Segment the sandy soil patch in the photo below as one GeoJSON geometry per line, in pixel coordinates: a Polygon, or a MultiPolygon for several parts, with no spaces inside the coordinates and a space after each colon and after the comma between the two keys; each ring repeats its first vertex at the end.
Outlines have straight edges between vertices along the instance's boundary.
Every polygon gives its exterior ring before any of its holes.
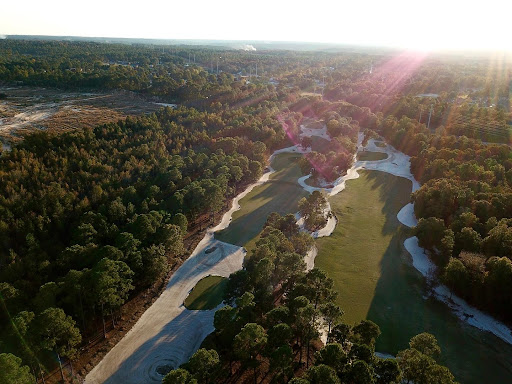
{"type": "Polygon", "coordinates": [[[91,92],[74,92],[43,88],[29,87],[10,87],[0,86],[0,93],[4,93],[8,96],[0,102],[0,135],[4,140],[17,141],[25,134],[37,129],[59,130],[76,129],[95,126],[116,121],[130,115],[136,115],[153,112],[164,106],[143,99],[135,93],[124,91],[90,93],[91,92]]]}

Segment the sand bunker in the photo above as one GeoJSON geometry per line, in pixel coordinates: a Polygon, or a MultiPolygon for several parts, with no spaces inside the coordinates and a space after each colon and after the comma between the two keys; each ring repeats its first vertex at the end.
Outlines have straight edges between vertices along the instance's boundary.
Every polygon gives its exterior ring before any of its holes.
{"type": "MultiPolygon", "coordinates": [[[[412,237],[404,240],[404,246],[411,255],[413,266],[434,285],[432,293],[434,297],[448,305],[456,316],[460,319],[481,330],[490,332],[510,344],[512,344],[512,330],[502,323],[492,317],[473,307],[462,299],[455,295],[445,286],[438,283],[435,278],[436,265],[432,262],[423,248],[419,246],[417,237],[412,237]]],[[[361,166],[365,169],[376,170],[390,173],[394,175],[406,178],[412,181],[412,191],[414,192],[421,187],[410,171],[410,157],[396,150],[391,145],[383,148],[375,146],[374,140],[369,140],[369,149],[377,151],[376,148],[389,154],[389,157],[383,161],[373,162],[367,162],[361,166]]],[[[414,214],[414,203],[409,203],[401,209],[397,215],[398,220],[406,226],[413,227],[417,224],[417,220],[414,214]]]]}
{"type": "Polygon", "coordinates": [[[212,274],[225,277],[242,268],[245,251],[241,247],[221,242],[213,238],[213,232],[209,232],[201,242],[190,257],[172,276],[165,291],[143,315],[135,325],[125,336],[86,377],[86,383],[161,383],[162,374],[169,366],[175,368],[185,362],[198,348],[206,336],[213,331],[213,319],[215,310],[193,311],[185,308],[182,303],[200,279],[212,274]],[[205,250],[211,250],[208,254],[205,250]]]}

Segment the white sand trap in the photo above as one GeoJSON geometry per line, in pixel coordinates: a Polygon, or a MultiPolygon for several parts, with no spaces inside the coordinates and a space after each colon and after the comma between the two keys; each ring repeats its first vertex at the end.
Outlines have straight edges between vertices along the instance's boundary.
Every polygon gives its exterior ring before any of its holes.
{"type": "MultiPolygon", "coordinates": [[[[435,284],[433,295],[439,300],[447,304],[458,318],[481,330],[490,332],[512,345],[512,330],[504,324],[470,305],[462,299],[452,294],[446,286],[438,284],[434,281],[436,266],[430,259],[423,248],[419,246],[417,237],[412,237],[404,240],[404,246],[411,256],[413,267],[429,280],[435,284]]],[[[373,170],[385,172],[411,180],[413,192],[419,189],[420,185],[411,173],[410,166],[410,157],[390,146],[380,147],[375,146],[375,140],[371,139],[365,149],[377,152],[382,152],[388,154],[388,158],[377,161],[358,161],[348,170],[346,175],[335,181],[333,189],[314,188],[304,183],[310,175],[301,177],[298,181],[301,186],[310,193],[316,190],[325,190],[332,196],[344,190],[346,181],[357,178],[359,169],[373,170]]],[[[417,219],[414,213],[414,203],[409,203],[398,212],[397,218],[404,226],[413,227],[417,225],[417,219]]],[[[323,229],[328,237],[334,229],[331,222],[323,229]]],[[[360,144],[357,151],[361,150],[360,144]]],[[[363,138],[360,136],[360,143],[363,138]]]]}
{"type": "MultiPolygon", "coordinates": [[[[317,238],[330,236],[333,232],[336,226],[337,222],[337,221],[336,217],[332,214],[328,219],[326,225],[321,229],[312,233],[313,238],[317,238]]],[[[329,211],[330,209],[330,204],[329,206],[329,211]]]]}
{"type": "Polygon", "coordinates": [[[358,164],[361,168],[369,170],[376,170],[389,173],[393,175],[405,178],[411,180],[412,184],[412,192],[413,192],[420,188],[420,185],[411,173],[410,166],[410,157],[399,151],[387,144],[386,147],[378,147],[373,143],[375,143],[374,139],[370,139],[368,143],[372,151],[384,153],[388,154],[388,158],[377,161],[358,161],[358,164]]]}
{"type": "Polygon", "coordinates": [[[318,250],[315,245],[313,245],[306,255],[304,259],[304,260],[306,264],[306,270],[309,271],[314,268],[314,262],[318,252],[318,250]]]}
{"type": "Polygon", "coordinates": [[[418,221],[415,216],[414,209],[414,205],[413,203],[409,203],[403,207],[398,213],[397,215],[397,219],[404,225],[410,228],[414,227],[417,225],[418,221]]]}
{"type": "Polygon", "coordinates": [[[396,357],[394,355],[386,353],[379,352],[375,352],[374,355],[382,359],[395,359],[396,357]]]}
{"type": "Polygon", "coordinates": [[[213,331],[213,317],[216,310],[194,311],[188,310],[183,306],[183,302],[198,281],[209,275],[228,277],[232,273],[241,269],[245,253],[243,248],[213,239],[213,233],[209,233],[200,243],[192,255],[172,276],[165,291],[141,317],[135,325],[125,336],[86,377],[86,383],[94,384],[98,383],[161,383],[162,377],[157,370],[163,373],[165,365],[175,368],[186,361],[198,348],[206,336],[213,331]],[[213,247],[217,248],[208,254],[204,252],[213,247]]]}
{"type": "Polygon", "coordinates": [[[154,104],[165,107],[176,108],[177,106],[177,104],[175,104],[161,103],[155,102],[154,104]]]}
{"type": "Polygon", "coordinates": [[[328,141],[331,141],[331,138],[327,132],[327,128],[325,124],[321,129],[313,128],[308,128],[303,125],[300,125],[301,131],[300,137],[310,137],[315,136],[320,137],[328,141]]]}
{"type": "Polygon", "coordinates": [[[418,239],[415,235],[414,237],[409,238],[404,241],[404,246],[411,256],[414,268],[420,272],[424,276],[429,279],[433,278],[436,268],[435,264],[432,262],[425,252],[423,248],[418,245],[418,239]]]}
{"type": "Polygon", "coordinates": [[[462,299],[457,296],[452,294],[448,287],[444,285],[439,285],[434,288],[435,297],[449,306],[458,318],[483,331],[487,331],[492,333],[507,343],[512,344],[512,330],[508,327],[491,316],[473,307],[462,299]]]}

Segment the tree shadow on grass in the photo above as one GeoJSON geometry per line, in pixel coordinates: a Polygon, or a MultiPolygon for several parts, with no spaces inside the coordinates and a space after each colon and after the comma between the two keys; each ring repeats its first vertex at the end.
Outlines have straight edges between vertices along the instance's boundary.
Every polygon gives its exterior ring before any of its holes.
{"type": "Polygon", "coordinates": [[[234,219],[226,229],[215,233],[215,238],[223,241],[241,246],[244,246],[261,232],[269,214],[276,211],[282,215],[298,212],[298,201],[308,194],[296,183],[285,182],[273,180],[275,181],[268,181],[269,185],[265,184],[265,188],[253,195],[249,195],[249,200],[241,201],[239,205],[248,204],[257,200],[266,201],[262,205],[234,219]]]}
{"type": "Polygon", "coordinates": [[[379,199],[383,204],[382,212],[385,216],[386,220],[382,230],[382,235],[392,235],[396,232],[398,228],[404,226],[397,220],[397,214],[404,206],[410,202],[410,196],[412,188],[412,182],[407,179],[389,174],[381,171],[360,171],[360,173],[366,174],[367,179],[371,182],[371,190],[379,189],[379,199]]]}
{"type": "Polygon", "coordinates": [[[282,215],[298,212],[298,201],[303,197],[308,195],[297,182],[298,178],[303,175],[295,162],[302,156],[295,154],[280,154],[274,160],[272,164],[276,169],[276,171],[265,184],[257,187],[249,194],[240,201],[241,210],[247,209],[248,206],[256,205],[256,207],[248,212],[239,216],[235,212],[234,216],[236,216],[227,228],[214,234],[215,238],[225,242],[243,246],[258,236],[264,225],[269,214],[276,211],[282,215]]]}
{"type": "MultiPolygon", "coordinates": [[[[187,304],[188,298],[185,301],[185,305],[187,309],[194,310],[208,310],[216,308],[222,302],[226,288],[228,279],[223,278],[217,282],[200,293],[194,300],[187,304]]],[[[190,295],[195,294],[194,291],[198,288],[198,284],[190,294],[190,295]]]]}
{"type": "Polygon", "coordinates": [[[428,332],[434,334],[442,348],[441,363],[448,366],[459,382],[466,383],[501,383],[508,382],[512,376],[512,363],[510,359],[512,347],[488,332],[483,332],[459,320],[446,305],[429,296],[425,279],[411,266],[410,257],[403,245],[403,241],[410,236],[410,231],[405,226],[400,226],[392,238],[380,263],[381,273],[367,317],[380,326],[382,334],[377,341],[376,351],[394,354],[408,347],[409,338],[422,332],[428,332]]]}

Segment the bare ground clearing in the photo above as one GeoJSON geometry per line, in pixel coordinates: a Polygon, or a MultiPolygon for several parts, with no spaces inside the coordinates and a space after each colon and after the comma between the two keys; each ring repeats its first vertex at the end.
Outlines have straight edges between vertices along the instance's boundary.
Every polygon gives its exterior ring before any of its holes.
{"type": "Polygon", "coordinates": [[[4,95],[0,102],[0,140],[5,143],[18,141],[26,134],[38,129],[49,130],[61,130],[91,127],[101,124],[116,121],[127,116],[138,115],[155,111],[163,107],[154,102],[146,100],[132,92],[124,91],[102,92],[81,92],[21,86],[17,87],[12,87],[0,85],[0,94],[4,95]]]}

